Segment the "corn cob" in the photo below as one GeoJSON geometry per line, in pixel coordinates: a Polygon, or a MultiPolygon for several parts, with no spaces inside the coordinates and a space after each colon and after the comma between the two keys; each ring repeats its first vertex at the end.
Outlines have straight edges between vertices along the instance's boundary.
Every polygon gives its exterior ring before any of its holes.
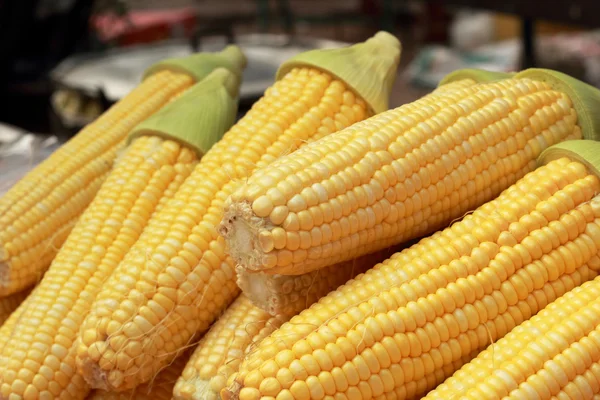
{"type": "Polygon", "coordinates": [[[265,165],[284,153],[364,118],[386,107],[387,99],[399,57],[399,42],[390,35],[381,33],[365,43],[347,48],[309,52],[286,64],[277,81],[253,107],[204,158],[167,207],[152,219],[138,244],[132,248],[116,271],[105,284],[94,307],[81,328],[78,364],[92,386],[121,390],[133,387],[145,381],[164,365],[192,340],[195,334],[203,333],[239,293],[235,280],[234,265],[215,229],[222,216],[223,201],[256,166],[265,165]],[[145,349],[132,367],[129,348],[145,349]]]}
{"type": "Polygon", "coordinates": [[[39,280],[70,232],[79,216],[91,201],[108,175],[118,151],[124,147],[124,142],[132,128],[154,113],[197,81],[201,80],[216,66],[222,65],[233,69],[239,73],[240,68],[236,64],[242,56],[238,48],[232,45],[219,54],[201,54],[182,59],[159,63],[148,71],[143,82],[122,100],[85,128],[11,188],[0,200],[0,297],[17,292],[33,284],[39,280]]]}
{"type": "Polygon", "coordinates": [[[288,319],[283,316],[273,316],[253,305],[251,301],[244,295],[240,295],[217,321],[201,340],[177,382],[174,389],[174,397],[178,400],[188,399],[203,400],[216,400],[220,398],[219,393],[225,387],[230,376],[236,372],[244,356],[265,337],[271,333],[288,319]]]}
{"type": "Polygon", "coordinates": [[[564,75],[550,71],[528,71],[507,79],[456,88],[446,88],[433,95],[376,116],[314,143],[254,173],[226,203],[225,216],[220,226],[233,258],[242,268],[272,274],[297,275],[360,256],[434,231],[479,205],[491,199],[535,167],[535,160],[545,148],[560,141],[581,137],[581,130],[588,138],[594,134],[589,106],[600,105],[595,89],[564,75]],[[588,103],[580,101],[581,93],[590,94],[588,103]]]}
{"type": "Polygon", "coordinates": [[[93,390],[85,400],[171,400],[172,398],[174,385],[181,374],[189,358],[185,355],[174,360],[172,364],[168,366],[158,373],[156,377],[151,382],[139,386],[130,390],[122,392],[109,392],[101,390],[93,390]]]}
{"type": "Polygon", "coordinates": [[[189,89],[176,100],[133,129],[130,136],[131,142],[119,159],[95,198],[84,212],[43,278],[33,293],[23,304],[23,316],[13,327],[9,339],[0,355],[0,397],[6,398],[83,399],[90,389],[77,369],[75,364],[77,332],[103,283],[122,259],[127,249],[135,243],[153,213],[160,211],[192,171],[198,159],[233,123],[237,106],[235,99],[240,79],[226,69],[217,68],[206,78],[189,89]]]}
{"type": "Polygon", "coordinates": [[[285,315],[292,316],[307,308],[331,291],[385,259],[394,253],[392,249],[388,249],[364,256],[354,260],[347,261],[304,274],[295,276],[274,274],[252,273],[242,269],[237,273],[237,283],[240,288],[251,300],[255,305],[273,315],[285,315]]]}
{"type": "MultiPolygon", "coordinates": [[[[600,197],[595,197],[600,190],[600,179],[586,168],[588,156],[584,160],[565,150],[566,157],[557,158],[527,175],[501,194],[458,222],[392,257],[325,297],[265,339],[242,365],[236,380],[224,394],[227,399],[249,400],[278,398],[301,399],[331,397],[360,399],[371,398],[404,398],[408,390],[436,371],[498,339],[569,290],[597,276],[600,265],[600,197]]],[[[588,148],[590,154],[600,151],[600,143],[580,141],[578,149],[588,148]]],[[[569,149],[573,141],[553,147],[549,155],[560,153],[560,149],[569,149]]],[[[434,387],[420,383],[419,396],[434,387]]]]}
{"type": "Polygon", "coordinates": [[[26,290],[16,293],[0,299],[0,327],[7,320],[12,313],[22,302],[29,294],[31,290],[27,289],[26,290]]]}
{"type": "Polygon", "coordinates": [[[375,259],[385,259],[385,252],[380,252],[357,261],[355,269],[344,266],[336,271],[330,268],[298,277],[294,277],[266,275],[265,289],[270,290],[266,300],[270,306],[268,312],[263,308],[258,307],[243,294],[234,301],[201,340],[173,391],[176,400],[216,400],[220,398],[219,394],[228,384],[232,383],[242,359],[266,337],[295,314],[307,308],[327,293],[365,270],[367,265],[373,265],[375,259]],[[279,314],[275,311],[287,311],[279,314]],[[289,289],[289,284],[296,286],[289,289]],[[325,273],[318,277],[319,272],[325,273]],[[308,281],[298,281],[303,278],[308,281]]]}
{"type": "Polygon", "coordinates": [[[446,399],[540,399],[593,399],[595,394],[600,393],[600,280],[597,278],[569,292],[549,305],[537,315],[515,328],[498,342],[491,345],[476,358],[455,373],[451,378],[427,395],[427,400],[446,399]]]}

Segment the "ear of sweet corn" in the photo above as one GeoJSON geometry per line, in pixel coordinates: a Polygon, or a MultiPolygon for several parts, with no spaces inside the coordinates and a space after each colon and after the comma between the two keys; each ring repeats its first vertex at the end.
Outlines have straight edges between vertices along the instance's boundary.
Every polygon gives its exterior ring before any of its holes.
{"type": "Polygon", "coordinates": [[[251,301],[244,295],[240,295],[202,338],[174,388],[174,397],[178,400],[220,400],[220,391],[226,387],[228,381],[237,371],[246,354],[259,344],[262,339],[270,334],[289,318],[282,316],[273,316],[253,305],[251,301]]]}
{"type": "Polygon", "coordinates": [[[374,253],[353,260],[347,261],[301,275],[290,275],[266,274],[261,272],[253,273],[240,268],[237,274],[237,284],[246,296],[258,307],[273,315],[285,315],[292,316],[307,308],[331,291],[337,288],[356,276],[363,273],[373,266],[390,256],[394,252],[391,248],[374,253]]]}
{"type": "Polygon", "coordinates": [[[225,216],[220,226],[233,258],[245,269],[273,274],[297,275],[360,256],[432,232],[495,196],[535,167],[535,160],[545,148],[560,141],[579,138],[582,131],[590,137],[595,131],[597,113],[581,105],[599,105],[600,91],[586,86],[571,88],[572,78],[530,73],[526,71],[508,79],[487,81],[462,87],[454,82],[415,102],[376,116],[314,143],[254,173],[226,204],[225,216]]]}
{"type": "MultiPolygon", "coordinates": [[[[95,298],[105,281],[140,236],[152,214],[161,210],[192,171],[202,153],[209,149],[206,140],[193,141],[191,134],[216,136],[215,129],[227,130],[226,121],[232,121],[236,111],[235,99],[227,86],[232,73],[224,69],[217,69],[202,81],[193,86],[158,113],[159,124],[153,118],[133,129],[134,138],[119,159],[91,204],[84,212],[43,278],[34,291],[16,312],[22,312],[21,317],[7,334],[9,338],[0,355],[3,362],[0,366],[0,398],[83,399],[90,389],[75,364],[77,333],[95,298]],[[197,113],[187,107],[191,103],[200,109],[212,109],[197,120],[197,113]],[[224,120],[224,123],[213,123],[212,119],[224,120]]],[[[141,348],[127,349],[131,354],[142,353],[141,348]]]]}
{"type": "MultiPolygon", "coordinates": [[[[363,65],[358,76],[369,81],[376,75],[380,81],[379,88],[388,87],[383,82],[391,78],[399,60],[399,42],[380,33],[365,43],[338,51],[322,51],[337,59],[335,66],[337,73],[331,73],[321,56],[319,66],[302,67],[298,65],[278,80],[252,108],[203,158],[190,177],[164,209],[153,217],[139,242],[131,250],[105,285],[81,330],[78,363],[90,383],[96,387],[107,387],[120,390],[133,387],[145,381],[166,364],[199,333],[206,331],[210,325],[235,298],[239,292],[235,282],[234,264],[215,228],[222,216],[223,202],[244,179],[258,166],[269,164],[278,157],[316,139],[368,117],[377,107],[379,97],[362,100],[361,93],[373,94],[363,83],[343,81],[334,77],[343,75],[340,71],[356,65],[354,58],[360,59],[363,65]],[[139,355],[129,349],[145,349],[139,355]]],[[[378,96],[385,99],[388,93],[378,90],[378,96]]]]}
{"type": "Polygon", "coordinates": [[[200,53],[191,57],[163,62],[152,68],[138,87],[65,144],[11,188],[0,200],[0,297],[22,290],[38,281],[67,237],[79,216],[92,200],[111,169],[118,150],[123,148],[125,140],[133,127],[154,113],[193,84],[195,80],[200,80],[217,66],[227,66],[238,72],[244,63],[243,56],[237,47],[231,46],[219,54],[200,53]]]}
{"type": "MultiPolygon", "coordinates": [[[[235,382],[230,387],[228,396],[240,400],[280,398],[301,399],[339,395],[343,398],[405,398],[423,394],[434,387],[436,380],[430,375],[445,368],[444,377],[453,372],[450,366],[476,351],[480,351],[571,289],[597,276],[600,266],[600,198],[596,197],[600,189],[600,180],[581,163],[564,157],[552,161],[528,174],[494,200],[485,204],[458,222],[392,257],[322,299],[266,338],[242,365],[235,382]]],[[[582,146],[593,148],[598,153],[600,142],[581,142],[582,146]]]]}
{"type": "Polygon", "coordinates": [[[143,384],[133,389],[122,392],[109,392],[102,390],[93,390],[85,400],[171,400],[173,397],[173,389],[189,359],[187,354],[177,358],[168,366],[159,372],[149,383],[143,384]]]}
{"type": "Polygon", "coordinates": [[[440,399],[537,399],[541,400],[560,399],[593,399],[600,391],[600,280],[597,278],[569,292],[552,303],[531,319],[516,327],[503,338],[489,347],[424,398],[429,400],[440,399]]]}
{"type": "Polygon", "coordinates": [[[390,250],[363,257],[355,262],[355,266],[339,265],[337,269],[328,268],[301,276],[286,276],[266,275],[260,278],[265,280],[257,284],[252,279],[244,282],[254,286],[252,293],[259,299],[250,299],[243,293],[234,301],[203,337],[191,358],[176,386],[174,392],[176,400],[220,400],[220,392],[232,383],[243,359],[259,345],[261,341],[294,315],[307,308],[329,292],[367,269],[390,254],[390,250]]]}

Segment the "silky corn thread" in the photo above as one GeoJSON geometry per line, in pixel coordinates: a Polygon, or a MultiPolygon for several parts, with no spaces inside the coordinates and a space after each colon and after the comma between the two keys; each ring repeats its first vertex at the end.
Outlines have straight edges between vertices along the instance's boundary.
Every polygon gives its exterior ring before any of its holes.
{"type": "Polygon", "coordinates": [[[426,393],[432,386],[419,382],[437,371],[481,350],[529,318],[561,295],[596,276],[600,261],[600,202],[595,196],[600,190],[600,181],[580,163],[561,158],[528,174],[494,200],[487,203],[458,222],[394,256],[325,297],[265,339],[241,366],[237,379],[228,389],[225,397],[246,400],[279,398],[306,399],[327,396],[342,398],[405,398],[426,393]]]}
{"type": "Polygon", "coordinates": [[[309,68],[296,68],[274,84],[252,108],[205,156],[189,178],[165,208],[152,219],[139,242],[133,247],[110,279],[105,283],[94,308],[83,324],[78,354],[80,367],[92,366],[85,377],[95,385],[122,390],[146,381],[191,341],[197,332],[204,332],[239,293],[235,280],[234,264],[215,228],[222,217],[223,202],[257,166],[266,165],[279,156],[302,146],[308,141],[328,134],[369,116],[367,105],[340,81],[323,72],[309,68]],[[128,351],[130,348],[145,350],[141,353],[128,351]],[[152,261],[147,263],[147,254],[152,261]]]}
{"type": "Polygon", "coordinates": [[[153,212],[162,209],[166,199],[172,196],[196,164],[197,157],[195,152],[175,142],[154,136],[142,136],[133,141],[119,160],[93,201],[83,214],[42,280],[31,295],[17,311],[23,315],[7,334],[9,339],[2,350],[0,357],[4,361],[0,366],[0,397],[11,398],[83,399],[90,389],[77,371],[75,356],[77,333],[103,283],[126,252],[136,241],[153,212]]]}
{"type": "Polygon", "coordinates": [[[0,199],[0,297],[22,290],[38,281],[73,228],[78,218],[92,200],[107,177],[119,150],[124,147],[124,142],[130,130],[193,84],[193,79],[187,75],[164,70],[151,75],[129,94],[65,144],[17,183],[0,199]]]}
{"type": "Polygon", "coordinates": [[[476,84],[453,84],[417,101],[378,115],[308,146],[254,173],[228,201],[220,230],[226,239],[231,255],[242,268],[272,274],[297,275],[360,256],[432,232],[495,196],[535,167],[535,159],[546,147],[567,139],[581,138],[581,130],[577,125],[577,114],[569,97],[545,83],[523,78],[476,84]]]}

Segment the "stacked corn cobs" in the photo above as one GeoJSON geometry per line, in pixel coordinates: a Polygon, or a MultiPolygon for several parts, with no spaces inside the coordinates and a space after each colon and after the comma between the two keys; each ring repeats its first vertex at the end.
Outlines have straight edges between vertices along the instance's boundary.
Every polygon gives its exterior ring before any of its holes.
{"type": "Polygon", "coordinates": [[[597,126],[592,111],[600,102],[595,90],[559,74],[535,70],[509,76],[470,71],[453,75],[443,86],[417,102],[384,113],[398,60],[399,43],[391,36],[381,32],[366,42],[346,49],[304,53],[283,65],[273,86],[258,103],[211,148],[230,124],[240,67],[215,64],[203,75],[181,61],[155,69],[136,91],[95,123],[100,134],[83,133],[11,191],[0,209],[1,243],[0,358],[0,398],[5,399],[332,399],[400,399],[420,397],[467,364],[430,397],[497,398],[508,395],[518,398],[591,398],[600,391],[596,340],[595,285],[572,290],[600,273],[600,185],[596,143],[577,140],[553,146],[561,141],[593,136],[597,126]],[[110,160],[127,145],[116,165],[66,182],[42,179],[49,173],[69,180],[74,172],[110,160]],[[162,75],[166,77],[155,102],[148,86],[162,75]],[[86,153],[87,146],[102,154],[74,164],[75,153],[86,153]],[[484,348],[502,337],[496,373],[493,347],[477,356],[484,348]],[[433,235],[404,250],[394,246],[428,233],[433,235]],[[87,193],[78,209],[63,207],[81,193],[87,193]],[[50,269],[30,295],[28,289],[52,262],[50,269]],[[465,212],[477,209],[457,222],[435,233],[465,212]],[[63,224],[66,233],[54,235],[52,226],[63,224]],[[206,94],[213,96],[208,103],[193,103],[206,94]],[[28,228],[29,221],[41,215],[44,220],[28,228]],[[99,148],[104,132],[112,139],[99,148]],[[525,322],[549,304],[547,311],[525,322]],[[195,133],[181,127],[199,127],[195,133]]]}

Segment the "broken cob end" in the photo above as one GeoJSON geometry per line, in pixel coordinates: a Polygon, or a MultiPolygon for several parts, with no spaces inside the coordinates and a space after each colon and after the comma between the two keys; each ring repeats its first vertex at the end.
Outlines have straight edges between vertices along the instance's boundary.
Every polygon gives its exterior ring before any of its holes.
{"type": "Polygon", "coordinates": [[[219,234],[226,240],[230,254],[236,260],[245,268],[251,271],[258,271],[269,266],[268,257],[265,252],[270,250],[272,243],[261,243],[260,236],[260,231],[266,226],[266,219],[256,216],[253,211],[251,205],[247,202],[241,202],[237,203],[232,203],[225,212],[222,220],[217,229],[219,234]]]}

